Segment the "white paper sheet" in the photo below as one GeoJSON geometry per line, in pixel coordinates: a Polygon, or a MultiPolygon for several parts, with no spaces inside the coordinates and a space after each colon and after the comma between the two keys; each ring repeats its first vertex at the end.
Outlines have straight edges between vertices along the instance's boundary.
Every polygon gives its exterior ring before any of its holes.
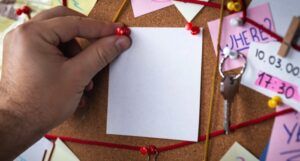
{"type": "Polygon", "coordinates": [[[132,36],[133,44],[131,48],[123,54],[114,62],[110,65],[109,84],[107,130],[107,134],[113,134],[148,137],[182,140],[197,141],[198,135],[200,104],[201,71],[202,51],[202,34],[194,36],[190,34],[190,32],[183,28],[132,28],[132,36]]]}
{"type": "Polygon", "coordinates": [[[25,151],[14,160],[15,161],[42,161],[43,157],[45,153],[45,151],[50,152],[53,146],[53,143],[45,138],[43,137],[37,142],[25,151]]]}
{"type": "Polygon", "coordinates": [[[300,5],[300,1],[298,0],[252,0],[250,6],[251,7],[257,6],[258,4],[262,4],[268,2],[270,2],[269,3],[272,13],[275,26],[276,32],[277,33],[282,36],[285,36],[286,33],[293,17],[294,16],[300,16],[300,8],[299,10],[300,5]]]}

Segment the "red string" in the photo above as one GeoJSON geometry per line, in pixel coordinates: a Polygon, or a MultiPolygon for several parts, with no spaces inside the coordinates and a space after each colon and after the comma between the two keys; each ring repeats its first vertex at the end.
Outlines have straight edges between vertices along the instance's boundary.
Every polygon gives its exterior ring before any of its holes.
{"type": "Polygon", "coordinates": [[[281,42],[283,39],[283,38],[279,36],[279,35],[275,33],[263,26],[264,25],[259,24],[253,20],[247,17],[244,18],[245,22],[246,22],[260,29],[271,36],[272,37],[276,39],[276,40],[281,42]]]}
{"type": "Polygon", "coordinates": [[[186,3],[191,3],[198,4],[211,7],[220,9],[221,7],[221,5],[217,3],[211,2],[202,1],[198,0],[176,0],[174,1],[178,1],[186,3]]]}
{"type": "Polygon", "coordinates": [[[242,6],[243,11],[242,14],[243,12],[242,16],[243,20],[247,17],[247,8],[244,0],[240,0],[240,2],[242,6]]]}
{"type": "MultiPolygon", "coordinates": [[[[244,21],[249,23],[254,26],[260,29],[271,36],[272,37],[276,39],[277,41],[282,42],[283,42],[283,38],[274,32],[266,28],[262,25],[247,17],[247,10],[246,6],[244,2],[244,0],[242,0],[240,1],[243,6],[243,17],[242,17],[244,21]]],[[[212,2],[208,2],[195,0],[176,0],[174,1],[179,1],[183,2],[190,3],[198,4],[210,7],[212,7],[220,9],[221,7],[221,5],[217,3],[212,2]]],[[[300,51],[300,45],[294,44],[292,44],[292,47],[297,50],[300,51]]]]}
{"type": "MultiPolygon", "coordinates": [[[[254,125],[260,123],[278,116],[293,112],[294,112],[294,110],[290,108],[279,112],[274,112],[270,114],[254,119],[247,121],[234,125],[231,126],[230,129],[232,131],[245,127],[252,125],[254,125]]],[[[175,149],[189,145],[196,143],[194,142],[183,142],[169,146],[162,147],[158,148],[158,151],[161,152],[167,151],[175,149]]],[[[225,134],[225,130],[223,128],[222,130],[218,130],[211,133],[210,136],[211,138],[225,134]]],[[[206,136],[205,135],[201,135],[198,140],[198,142],[201,142],[205,140],[206,138],[206,136]]]]}
{"type": "MultiPolygon", "coordinates": [[[[58,136],[47,134],[44,136],[48,139],[53,140],[59,138],[64,141],[69,142],[78,143],[80,144],[93,145],[111,148],[124,149],[128,150],[139,151],[141,147],[142,146],[134,146],[122,144],[110,143],[97,141],[87,140],[69,137],[63,136],[58,136]]],[[[255,119],[250,120],[234,125],[231,126],[229,130],[234,131],[241,128],[260,123],[273,118],[279,116],[289,113],[294,112],[294,110],[290,108],[289,109],[283,110],[279,112],[274,112],[255,119]]],[[[192,142],[184,141],[186,142],[182,142],[175,144],[167,146],[159,147],[157,148],[158,152],[163,152],[176,149],[178,148],[185,147],[185,146],[197,143],[197,142],[192,142]]],[[[225,130],[219,130],[212,132],[210,135],[211,138],[225,134],[225,130]]],[[[202,135],[200,136],[199,137],[198,142],[200,142],[204,141],[206,137],[206,135],[202,135]]]]}
{"type": "Polygon", "coordinates": [[[62,0],[62,2],[63,6],[67,7],[67,0],[62,0]]]}

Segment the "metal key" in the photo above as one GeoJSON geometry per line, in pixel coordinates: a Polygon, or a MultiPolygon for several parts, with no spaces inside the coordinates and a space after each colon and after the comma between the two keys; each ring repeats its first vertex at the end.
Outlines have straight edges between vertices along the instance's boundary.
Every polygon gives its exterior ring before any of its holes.
{"type": "Polygon", "coordinates": [[[229,76],[224,76],[224,77],[221,82],[221,85],[220,89],[222,96],[223,94],[224,102],[224,129],[226,134],[229,134],[230,128],[230,121],[231,103],[233,103],[234,99],[235,96],[238,92],[240,81],[240,79],[236,79],[234,75],[227,75],[229,76]]]}

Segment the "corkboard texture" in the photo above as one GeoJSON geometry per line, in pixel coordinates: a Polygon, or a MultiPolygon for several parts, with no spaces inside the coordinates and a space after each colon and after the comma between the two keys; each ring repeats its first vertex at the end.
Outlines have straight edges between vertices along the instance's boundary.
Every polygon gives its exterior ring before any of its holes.
{"type": "MultiPolygon", "coordinates": [[[[69,136],[78,138],[108,142],[142,146],[151,144],[159,146],[171,145],[180,141],[121,136],[111,135],[106,135],[107,102],[108,84],[108,67],[97,75],[94,80],[95,84],[94,90],[89,96],[89,103],[88,108],[76,112],[74,116],[55,129],[50,132],[51,134],[69,136]]],[[[260,156],[269,139],[271,132],[273,120],[269,120],[260,124],[240,129],[227,136],[219,136],[212,139],[209,153],[210,157],[210,161],[218,161],[236,140],[240,143],[256,156],[260,156]]],[[[216,58],[214,54],[212,43],[208,29],[207,22],[218,18],[219,10],[213,8],[205,7],[192,22],[204,28],[202,77],[200,134],[205,134],[211,88],[211,78],[216,58]]],[[[129,26],[148,27],[183,27],[187,23],[174,5],[155,12],[136,18],[133,15],[131,5],[129,3],[118,21],[123,22],[129,26]]],[[[267,102],[268,98],[248,88],[241,86],[238,94],[232,107],[232,124],[238,123],[264,115],[275,111],[267,108],[267,102]]],[[[139,152],[126,150],[114,149],[96,146],[76,144],[77,143],[66,143],[82,161],[140,161],[147,160],[147,156],[142,156],[139,152]]],[[[159,154],[158,160],[165,161],[199,161],[203,159],[204,153],[204,142],[203,142],[159,154]]],[[[89,16],[98,20],[110,21],[122,2],[121,0],[99,0],[89,16]]],[[[215,105],[213,109],[212,131],[222,129],[223,127],[223,101],[222,97],[218,92],[215,99],[215,105]]],[[[213,2],[219,2],[219,0],[213,0],[213,2]]]]}

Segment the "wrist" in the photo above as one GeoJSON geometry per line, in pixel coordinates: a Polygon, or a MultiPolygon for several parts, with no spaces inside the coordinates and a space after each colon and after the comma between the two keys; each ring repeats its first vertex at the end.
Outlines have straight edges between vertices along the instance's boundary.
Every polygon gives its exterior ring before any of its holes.
{"type": "Polygon", "coordinates": [[[27,148],[42,136],[44,131],[39,128],[36,128],[38,124],[33,124],[31,119],[27,117],[29,116],[21,110],[21,105],[13,101],[5,90],[3,90],[0,85],[0,139],[1,143],[0,148],[1,149],[0,154],[0,160],[12,160],[16,157],[27,148]]]}
{"type": "MultiPolygon", "coordinates": [[[[32,110],[29,104],[24,102],[19,102],[13,98],[9,92],[1,85],[0,86],[0,115],[2,119],[0,117],[0,126],[3,130],[2,126],[7,126],[4,129],[10,129],[9,133],[10,132],[14,131],[13,132],[17,133],[21,138],[24,133],[30,133],[31,135],[38,136],[42,135],[47,132],[47,128],[43,127],[43,122],[38,119],[38,115],[32,110]]],[[[0,128],[0,132],[2,132],[1,130],[0,128]]]]}

